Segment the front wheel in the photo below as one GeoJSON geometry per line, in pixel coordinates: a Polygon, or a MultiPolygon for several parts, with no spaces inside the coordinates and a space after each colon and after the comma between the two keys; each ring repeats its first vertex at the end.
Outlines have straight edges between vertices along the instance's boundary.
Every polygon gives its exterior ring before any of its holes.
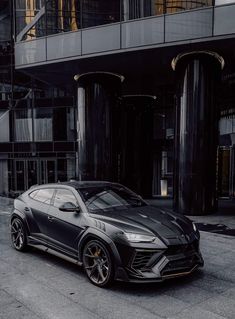
{"type": "Polygon", "coordinates": [[[90,281],[97,286],[102,287],[108,286],[112,283],[114,275],[113,265],[110,253],[109,252],[105,245],[98,240],[90,240],[85,246],[83,252],[83,265],[87,276],[90,281]]]}
{"type": "Polygon", "coordinates": [[[27,244],[26,230],[24,225],[22,221],[18,218],[14,218],[11,222],[11,237],[12,243],[14,248],[19,251],[23,251],[26,250],[27,244]]]}

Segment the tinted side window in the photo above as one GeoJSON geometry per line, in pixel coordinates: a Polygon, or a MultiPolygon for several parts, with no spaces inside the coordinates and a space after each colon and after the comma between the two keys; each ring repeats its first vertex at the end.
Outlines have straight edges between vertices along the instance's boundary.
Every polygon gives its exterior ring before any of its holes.
{"type": "Polygon", "coordinates": [[[54,190],[52,189],[41,189],[35,194],[34,199],[36,200],[46,204],[50,204],[54,190]]]}
{"type": "Polygon", "coordinates": [[[74,205],[78,206],[77,200],[76,199],[72,192],[68,190],[64,189],[60,189],[58,190],[57,191],[54,200],[54,206],[58,208],[63,204],[67,202],[73,203],[74,205]]]}
{"type": "Polygon", "coordinates": [[[38,190],[36,190],[32,192],[29,194],[29,197],[34,198],[38,192],[38,190]]]}

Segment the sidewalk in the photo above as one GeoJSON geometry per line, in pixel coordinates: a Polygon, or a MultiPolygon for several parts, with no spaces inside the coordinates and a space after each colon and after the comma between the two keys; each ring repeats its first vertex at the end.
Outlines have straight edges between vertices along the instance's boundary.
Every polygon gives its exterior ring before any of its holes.
{"type": "Polygon", "coordinates": [[[11,211],[13,207],[13,205],[14,199],[1,196],[0,197],[0,211],[5,212],[11,212],[11,211]]]}
{"type": "Polygon", "coordinates": [[[116,282],[110,289],[101,289],[92,285],[87,279],[81,268],[41,251],[31,249],[25,253],[18,252],[11,247],[9,229],[9,216],[0,212],[0,319],[65,319],[154,319],[234,319],[235,309],[235,252],[234,237],[215,234],[207,232],[201,232],[201,250],[205,262],[205,266],[190,276],[153,284],[135,284],[116,282]]]}
{"type": "MultiPolygon", "coordinates": [[[[9,214],[14,200],[0,197],[0,319],[60,319],[64,318],[71,319],[127,319],[140,319],[234,319],[235,309],[235,252],[234,237],[208,232],[201,232],[201,249],[205,264],[203,268],[190,276],[155,284],[132,284],[117,282],[110,289],[99,289],[88,282],[82,269],[61,259],[35,249],[31,249],[26,253],[20,253],[11,248],[9,229],[9,214]]],[[[220,203],[221,208],[217,214],[206,216],[192,216],[191,218],[200,222],[205,221],[211,223],[221,221],[230,225],[234,226],[234,212],[232,202],[220,203]]],[[[171,201],[155,200],[152,204],[160,208],[171,207],[171,201]]]]}
{"type": "MultiPolygon", "coordinates": [[[[226,199],[224,200],[219,200],[218,207],[218,211],[214,214],[207,215],[203,216],[188,216],[189,218],[195,222],[200,224],[217,225],[217,229],[222,229],[226,227],[235,230],[235,200],[226,199]]],[[[172,209],[172,205],[173,203],[172,199],[164,199],[160,198],[158,199],[153,199],[147,200],[147,202],[154,206],[155,206],[162,209],[163,208],[172,209]]],[[[210,227],[208,226],[208,228],[212,228],[210,227]]]]}

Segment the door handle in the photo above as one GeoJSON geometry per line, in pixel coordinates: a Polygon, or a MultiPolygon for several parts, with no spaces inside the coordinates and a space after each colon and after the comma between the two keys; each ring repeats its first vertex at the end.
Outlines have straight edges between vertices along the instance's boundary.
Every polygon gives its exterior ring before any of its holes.
{"type": "Polygon", "coordinates": [[[48,216],[48,219],[51,223],[54,219],[54,218],[50,216],[48,216]]]}

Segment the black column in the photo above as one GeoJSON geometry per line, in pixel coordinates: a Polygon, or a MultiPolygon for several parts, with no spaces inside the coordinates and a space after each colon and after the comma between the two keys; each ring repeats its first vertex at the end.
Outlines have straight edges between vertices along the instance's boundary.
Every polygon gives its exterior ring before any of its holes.
{"type": "Polygon", "coordinates": [[[216,180],[216,156],[218,140],[218,115],[216,103],[216,92],[217,84],[223,63],[223,59],[217,53],[199,51],[179,55],[172,62],[172,67],[176,70],[177,80],[179,84],[178,92],[176,102],[175,154],[174,181],[174,210],[180,213],[188,215],[198,215],[212,213],[216,211],[217,207],[216,180]]]}
{"type": "Polygon", "coordinates": [[[93,72],[80,75],[76,75],[75,79],[78,83],[77,99],[78,111],[78,121],[77,125],[78,137],[78,167],[77,178],[80,180],[114,180],[113,171],[112,146],[112,111],[119,100],[121,82],[125,79],[121,76],[116,74],[105,72],[93,72]]]}
{"type": "Polygon", "coordinates": [[[122,97],[122,101],[121,106],[118,110],[117,118],[119,118],[119,124],[116,130],[118,132],[116,146],[117,144],[118,156],[117,160],[118,168],[118,181],[132,189],[143,196],[148,197],[152,197],[153,167],[153,107],[156,101],[154,96],[144,95],[127,95],[122,97]]]}

